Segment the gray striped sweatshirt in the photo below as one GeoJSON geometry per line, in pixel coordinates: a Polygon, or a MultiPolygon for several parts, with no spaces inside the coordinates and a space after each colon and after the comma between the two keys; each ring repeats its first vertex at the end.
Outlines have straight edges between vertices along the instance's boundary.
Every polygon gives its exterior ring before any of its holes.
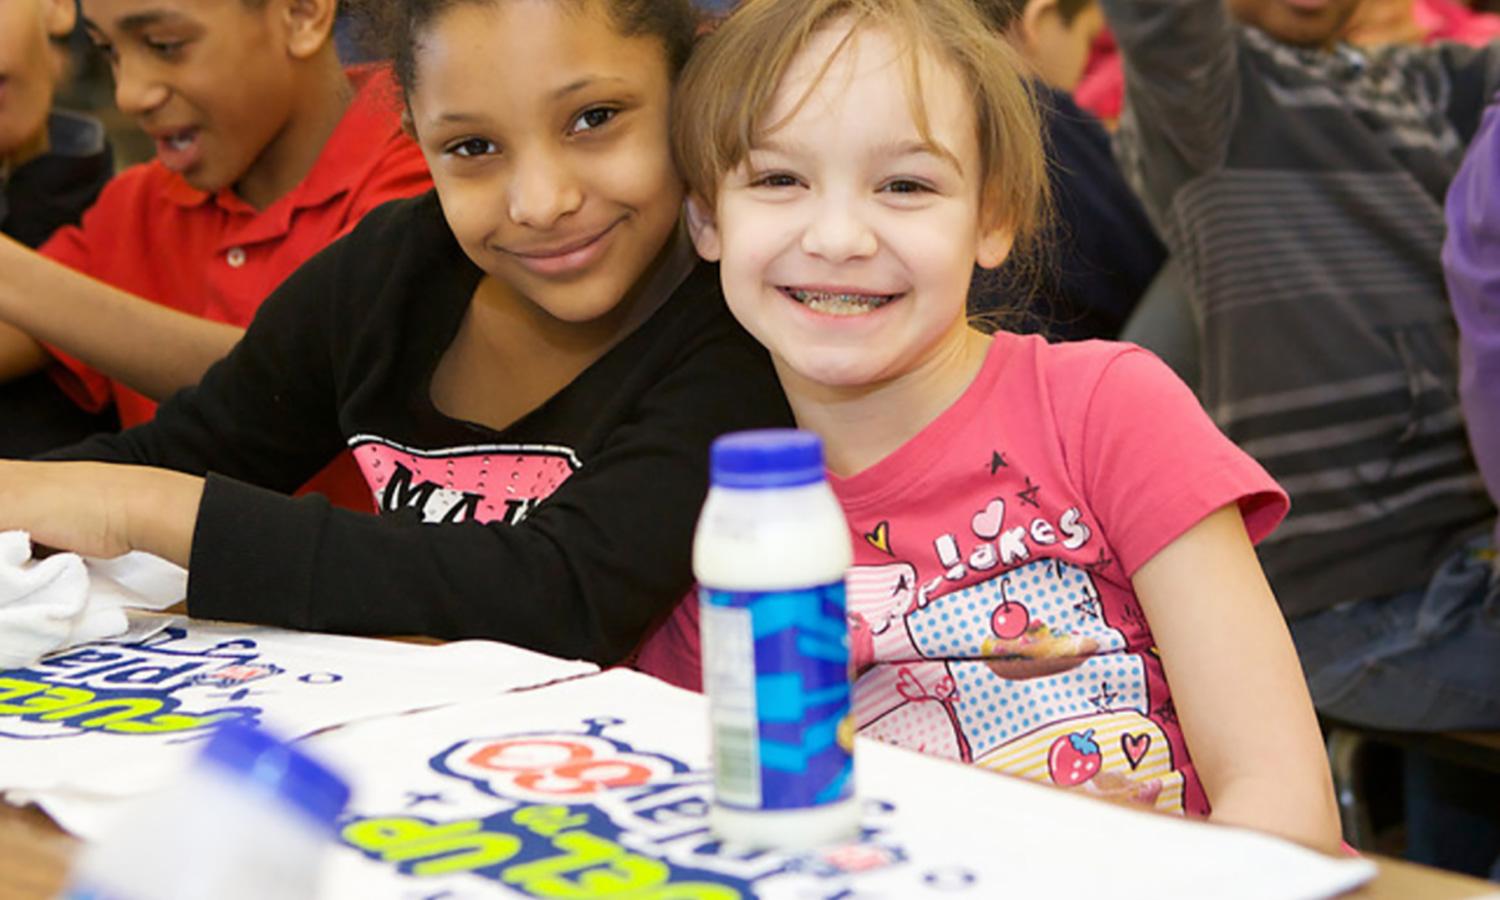
{"type": "Polygon", "coordinates": [[[1224,432],[1264,465],[1292,497],[1291,515],[1260,547],[1261,560],[1288,616],[1424,585],[1442,558],[1466,538],[1490,528],[1496,515],[1470,454],[1458,403],[1456,330],[1440,270],[1444,193],[1500,75],[1500,44],[1479,50],[1453,45],[1329,51],[1292,48],[1231,20],[1221,0],[1101,0],[1126,62],[1126,106],[1118,139],[1122,165],[1187,277],[1201,343],[1201,400],[1224,432]]]}

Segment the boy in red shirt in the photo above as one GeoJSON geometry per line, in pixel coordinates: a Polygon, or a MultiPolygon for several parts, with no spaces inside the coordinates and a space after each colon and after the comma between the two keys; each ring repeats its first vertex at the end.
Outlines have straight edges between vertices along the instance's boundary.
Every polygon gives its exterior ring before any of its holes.
{"type": "MultiPolygon", "coordinates": [[[[235,343],[263,299],[289,273],[385,200],[417,194],[431,185],[418,147],[401,132],[393,83],[384,68],[342,69],[331,38],[336,0],[82,0],[86,28],[114,67],[117,105],[157,141],[157,159],[118,175],[77,228],[62,229],[36,255],[9,241],[0,241],[0,317],[15,327],[0,328],[0,380],[55,364],[53,373],[83,407],[97,409],[113,399],[126,427],[150,418],[156,402],[193,383],[235,343]]],[[[357,492],[341,497],[369,499],[356,477],[357,492]]]]}

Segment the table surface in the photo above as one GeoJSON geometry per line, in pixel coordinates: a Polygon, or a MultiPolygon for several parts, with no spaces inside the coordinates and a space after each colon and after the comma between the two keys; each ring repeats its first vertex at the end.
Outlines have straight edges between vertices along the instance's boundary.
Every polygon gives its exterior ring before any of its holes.
{"type": "MultiPolygon", "coordinates": [[[[20,808],[0,803],[0,900],[51,900],[62,887],[69,859],[79,842],[60,830],[42,813],[34,808],[20,808]]],[[[1500,898],[1500,885],[1389,858],[1373,857],[1379,870],[1374,881],[1359,890],[1345,895],[1350,900],[1465,900],[1484,897],[1500,898]]]]}

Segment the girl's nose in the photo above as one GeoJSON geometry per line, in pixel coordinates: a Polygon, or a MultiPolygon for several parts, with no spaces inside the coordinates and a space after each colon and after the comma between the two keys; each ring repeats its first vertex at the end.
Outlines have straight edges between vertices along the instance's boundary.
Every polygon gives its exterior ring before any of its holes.
{"type": "Polygon", "coordinates": [[[514,171],[509,194],[509,218],[518,224],[541,230],[549,229],[564,217],[578,209],[583,202],[583,191],[570,168],[553,154],[534,153],[514,171]]]}
{"type": "Polygon", "coordinates": [[[801,245],[804,252],[835,262],[872,256],[879,249],[875,233],[862,218],[856,205],[848,200],[824,197],[819,203],[803,234],[801,245]]]}

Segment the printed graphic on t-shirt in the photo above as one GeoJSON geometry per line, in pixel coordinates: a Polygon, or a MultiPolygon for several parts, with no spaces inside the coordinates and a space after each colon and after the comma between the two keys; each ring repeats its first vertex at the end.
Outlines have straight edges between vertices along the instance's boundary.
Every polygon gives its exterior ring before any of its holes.
{"type": "Polygon", "coordinates": [[[474,522],[519,524],[541,500],[548,498],[581,464],[572,448],[550,445],[482,445],[430,451],[413,450],[373,436],[361,435],[350,440],[352,451],[373,494],[378,512],[389,513],[411,508],[420,510],[424,523],[474,522]]]}
{"type": "MultiPolygon", "coordinates": [[[[883,520],[863,534],[866,544],[896,561],[855,567],[847,578],[851,649],[858,677],[853,715],[861,732],[880,740],[1033,779],[1176,811],[1184,809],[1184,777],[1174,763],[1171,743],[1159,720],[1172,715],[1169,700],[1151,697],[1148,661],[1107,612],[1094,571],[1113,561],[1088,545],[1096,533],[1076,507],[1051,517],[1028,506],[1018,522],[1008,521],[1004,502],[997,499],[973,514],[965,526],[927,539],[926,572],[940,573],[923,581],[918,565],[896,559],[892,521],[883,520]]],[[[1128,606],[1139,624],[1139,609],[1132,599],[1128,606]]]]}

